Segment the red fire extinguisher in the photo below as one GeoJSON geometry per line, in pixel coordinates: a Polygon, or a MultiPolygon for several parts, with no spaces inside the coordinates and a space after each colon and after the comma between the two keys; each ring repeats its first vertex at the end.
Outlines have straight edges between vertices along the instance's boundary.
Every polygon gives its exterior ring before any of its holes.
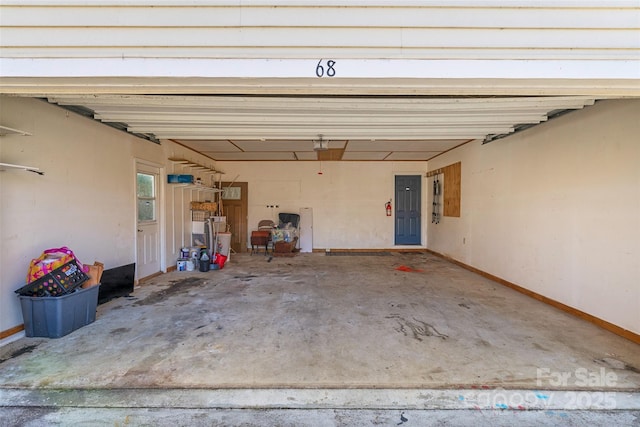
{"type": "Polygon", "coordinates": [[[392,209],[391,200],[388,201],[390,202],[385,203],[386,215],[387,216],[391,216],[392,214],[392,209]]]}

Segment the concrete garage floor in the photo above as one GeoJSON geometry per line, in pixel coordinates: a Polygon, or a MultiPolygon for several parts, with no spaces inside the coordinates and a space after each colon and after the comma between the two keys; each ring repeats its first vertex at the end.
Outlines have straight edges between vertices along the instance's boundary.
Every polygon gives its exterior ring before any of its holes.
{"type": "Polygon", "coordinates": [[[432,255],[394,253],[374,256],[326,256],[322,254],[299,254],[292,258],[269,258],[262,255],[234,254],[223,270],[207,272],[171,272],[141,284],[129,298],[118,298],[98,307],[96,322],[59,339],[25,338],[0,349],[0,425],[49,425],[53,424],[104,425],[177,425],[309,425],[385,424],[440,425],[447,422],[461,425],[565,424],[639,425],[640,421],[640,346],[432,255]],[[418,271],[398,271],[400,265],[418,271]]]}

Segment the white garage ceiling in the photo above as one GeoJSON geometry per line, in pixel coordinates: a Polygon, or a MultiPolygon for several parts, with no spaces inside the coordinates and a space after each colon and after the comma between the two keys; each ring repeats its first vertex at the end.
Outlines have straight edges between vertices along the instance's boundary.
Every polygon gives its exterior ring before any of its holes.
{"type": "Polygon", "coordinates": [[[97,120],[154,140],[171,139],[213,159],[222,161],[281,160],[362,160],[383,161],[428,160],[443,152],[472,140],[489,141],[543,122],[558,114],[592,105],[597,99],[583,96],[505,97],[369,97],[224,96],[129,95],[57,95],[47,97],[49,102],[90,114],[97,120]],[[320,139],[327,150],[313,151],[320,139]]]}

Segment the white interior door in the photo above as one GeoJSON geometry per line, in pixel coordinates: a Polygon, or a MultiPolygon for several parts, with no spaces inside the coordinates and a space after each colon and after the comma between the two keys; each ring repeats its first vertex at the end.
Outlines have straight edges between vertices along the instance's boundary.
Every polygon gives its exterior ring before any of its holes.
{"type": "Polygon", "coordinates": [[[137,253],[136,268],[137,272],[136,276],[139,279],[149,276],[161,271],[160,252],[160,222],[159,217],[161,204],[159,198],[159,182],[160,170],[153,166],[138,163],[136,176],[137,200],[137,237],[136,241],[137,253]]]}
{"type": "Polygon", "coordinates": [[[300,238],[300,252],[310,253],[313,252],[313,215],[312,208],[300,208],[300,222],[299,226],[300,238]]]}

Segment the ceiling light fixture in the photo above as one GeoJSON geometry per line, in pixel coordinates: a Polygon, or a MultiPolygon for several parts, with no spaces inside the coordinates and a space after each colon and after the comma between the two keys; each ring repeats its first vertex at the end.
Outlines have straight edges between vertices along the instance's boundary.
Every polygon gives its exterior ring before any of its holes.
{"type": "Polygon", "coordinates": [[[319,134],[317,140],[312,140],[313,142],[313,147],[314,151],[324,151],[328,150],[328,145],[329,141],[323,139],[323,135],[319,134]]]}

